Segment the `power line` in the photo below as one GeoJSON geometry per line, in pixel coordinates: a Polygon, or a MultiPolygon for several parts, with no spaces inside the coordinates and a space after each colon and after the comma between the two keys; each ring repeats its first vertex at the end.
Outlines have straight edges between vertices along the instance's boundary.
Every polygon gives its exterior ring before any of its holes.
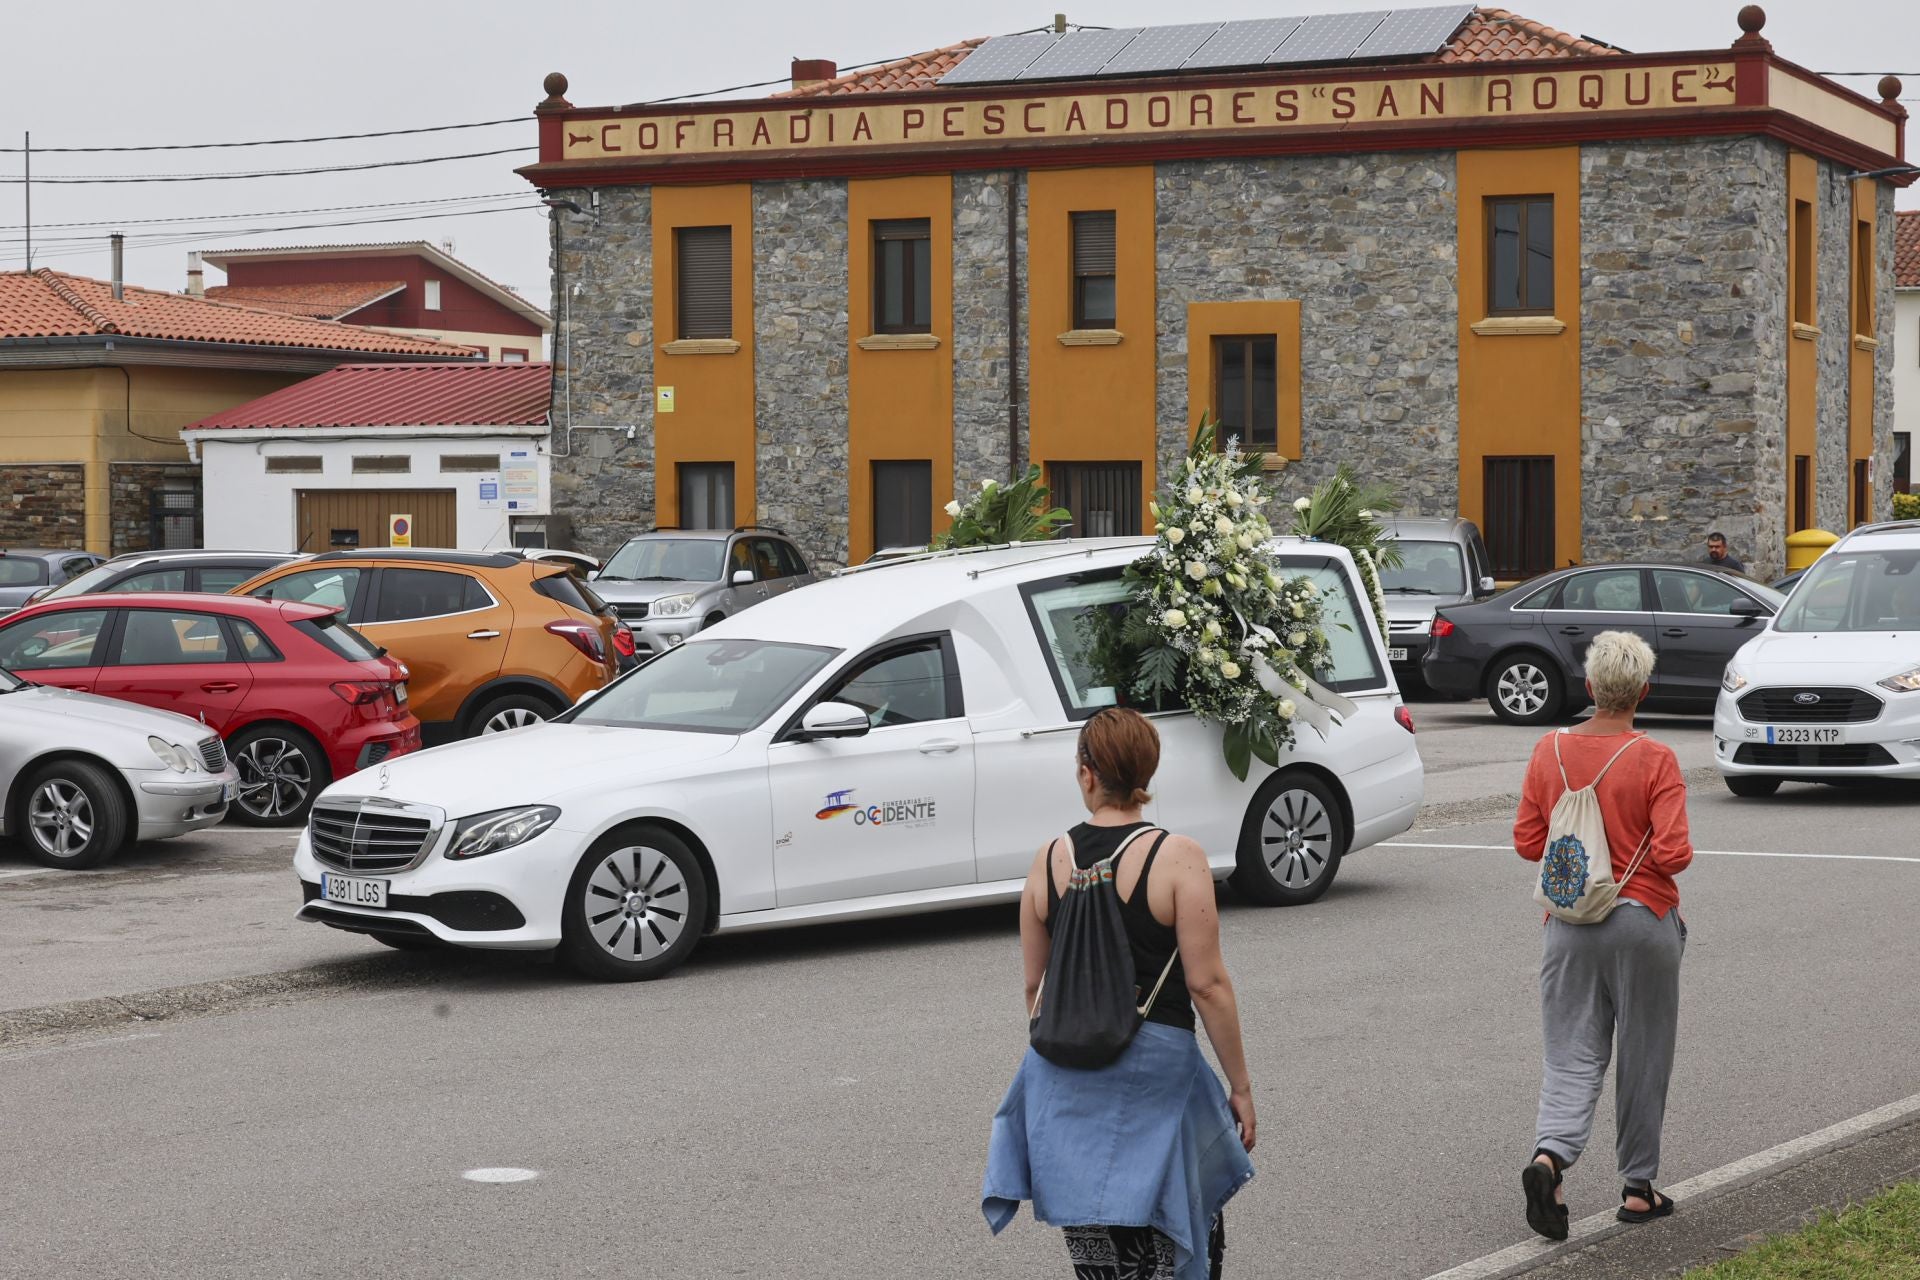
{"type": "MultiPolygon", "coordinates": [[[[116,153],[216,149],[302,144],[348,140],[357,140],[432,133],[515,124],[533,123],[531,117],[523,115],[504,119],[356,133],[294,138],[284,138],[241,141],[137,145],[128,146],[62,147],[33,148],[35,153],[116,153]]],[[[20,153],[22,148],[0,147],[0,153],[20,153]]]]}
{"type": "MultiPolygon", "coordinates": [[[[423,165],[468,159],[537,152],[538,147],[515,147],[478,152],[397,160],[291,169],[192,174],[115,176],[107,175],[73,175],[35,178],[34,185],[114,184],[227,180],[315,175],[423,165]]],[[[3,177],[0,183],[18,185],[28,181],[23,177],[3,177]]]]}
{"type": "MultiPolygon", "coordinates": [[[[292,231],[350,226],[374,225],[431,220],[455,217],[471,217],[503,212],[532,211],[544,213],[544,207],[537,202],[474,210],[466,210],[375,219],[357,219],[239,229],[219,228],[220,235],[235,239],[292,231]]],[[[60,246],[43,253],[36,249],[35,258],[81,256],[100,251],[100,237],[73,237],[60,242],[60,246]]],[[[159,248],[190,243],[204,238],[204,232],[169,231],[139,238],[128,247],[144,249],[159,248]]],[[[21,244],[19,239],[0,240],[0,244],[21,244]]]]}
{"type": "MultiPolygon", "coordinates": [[[[113,227],[189,222],[207,222],[308,215],[322,213],[348,212],[470,202],[518,197],[527,194],[524,190],[416,200],[241,213],[147,218],[111,219],[57,223],[36,223],[33,229],[59,229],[83,227],[113,227]]],[[[0,231],[27,229],[24,224],[0,224],[0,231]]]]}

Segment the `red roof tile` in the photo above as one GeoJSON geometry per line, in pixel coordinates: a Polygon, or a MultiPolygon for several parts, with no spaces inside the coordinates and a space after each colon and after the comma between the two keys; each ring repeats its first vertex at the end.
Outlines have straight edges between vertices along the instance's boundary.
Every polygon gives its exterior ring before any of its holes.
{"type": "MultiPolygon", "coordinates": [[[[1477,8],[1443,49],[1416,62],[1459,63],[1609,55],[1619,51],[1515,15],[1503,8],[1477,8]]],[[[974,39],[843,75],[822,83],[775,93],[773,97],[818,96],[927,89],[936,87],[939,79],[966,58],[985,39],[974,39]]]]}
{"type": "Polygon", "coordinates": [[[551,366],[545,362],[473,364],[407,364],[345,365],[190,424],[185,430],[260,428],[292,429],[342,427],[479,426],[546,425],[551,398],[551,366]]]}
{"type": "Polygon", "coordinates": [[[136,338],[244,346],[264,346],[357,353],[454,358],[473,356],[472,348],[334,322],[282,314],[204,298],[125,286],[122,299],[114,300],[109,282],[42,269],[29,273],[0,273],[0,340],[60,336],[119,335],[136,338]]]}
{"type": "Polygon", "coordinates": [[[366,282],[302,283],[210,286],[204,296],[217,300],[285,314],[324,319],[339,319],[404,289],[404,281],[366,282]]]}
{"type": "Polygon", "coordinates": [[[1899,288],[1920,288],[1920,209],[1896,211],[1894,269],[1895,285],[1899,288]]]}

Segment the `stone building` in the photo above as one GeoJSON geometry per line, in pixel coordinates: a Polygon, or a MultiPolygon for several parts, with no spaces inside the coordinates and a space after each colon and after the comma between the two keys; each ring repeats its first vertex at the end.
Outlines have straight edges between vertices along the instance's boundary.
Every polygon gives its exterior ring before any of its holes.
{"type": "Polygon", "coordinates": [[[1892,445],[1893,189],[1904,141],[1897,80],[1865,98],[1777,57],[1751,5],[1729,49],[1632,55],[1494,9],[1459,6],[1379,14],[998,36],[839,76],[832,62],[794,62],[792,88],[760,100],[577,109],[557,73],[540,108],[541,160],[523,171],[553,206],[558,368],[552,501],[593,551],[656,523],[760,522],[788,528],[823,563],[846,562],[938,530],[948,495],[1038,461],[1084,534],[1150,528],[1145,505],[1207,411],[1287,473],[1281,487],[1300,491],[1344,461],[1398,486],[1408,512],[1468,515],[1482,525],[1503,575],[1626,555],[1691,556],[1719,528],[1758,572],[1779,566],[1786,532],[1886,515],[1892,445]]]}

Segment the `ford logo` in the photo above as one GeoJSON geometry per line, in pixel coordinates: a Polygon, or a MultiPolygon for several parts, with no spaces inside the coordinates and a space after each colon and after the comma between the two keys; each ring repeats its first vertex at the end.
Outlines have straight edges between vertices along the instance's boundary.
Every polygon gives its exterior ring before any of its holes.
{"type": "Polygon", "coordinates": [[[1821,702],[1821,694],[1809,691],[1799,693],[1794,696],[1794,702],[1803,705],[1812,705],[1821,702]]]}

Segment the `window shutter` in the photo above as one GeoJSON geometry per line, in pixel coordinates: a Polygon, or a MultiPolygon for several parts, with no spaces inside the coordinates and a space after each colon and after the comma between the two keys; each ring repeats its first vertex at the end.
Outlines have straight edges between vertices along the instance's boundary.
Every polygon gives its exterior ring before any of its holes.
{"type": "Polygon", "coordinates": [[[1116,249],[1115,213],[1110,211],[1076,213],[1072,215],[1072,254],[1074,275],[1113,275],[1115,271],[1116,249]]]}
{"type": "Polygon", "coordinates": [[[677,337],[684,339],[732,337],[731,227],[683,227],[677,230],[677,337]]]}

